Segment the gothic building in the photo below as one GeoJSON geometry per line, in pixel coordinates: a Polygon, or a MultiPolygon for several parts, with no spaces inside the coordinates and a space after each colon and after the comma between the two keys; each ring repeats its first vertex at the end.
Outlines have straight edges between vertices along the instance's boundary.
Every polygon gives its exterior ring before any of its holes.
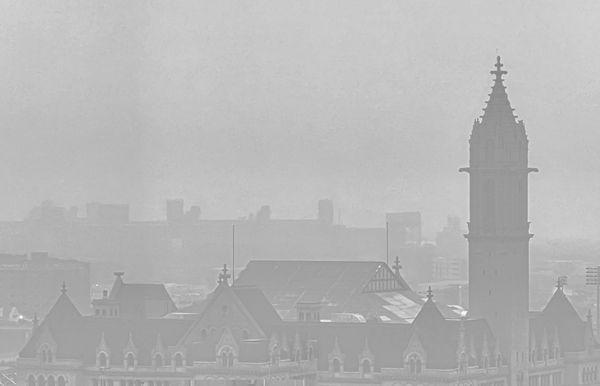
{"type": "Polygon", "coordinates": [[[522,121],[516,121],[504,90],[502,63],[497,58],[494,85],[483,117],[475,122],[471,139],[471,159],[469,169],[471,188],[471,219],[467,236],[469,245],[470,311],[465,317],[446,317],[434,301],[431,289],[420,303],[416,316],[395,322],[374,318],[359,322],[337,322],[321,318],[335,302],[348,303],[354,297],[372,301],[374,293],[397,292],[404,295],[379,304],[368,312],[392,307],[414,295],[399,276],[383,263],[359,265],[294,263],[258,262],[232,286],[225,266],[217,286],[196,314],[184,319],[168,318],[171,303],[158,287],[127,287],[118,274],[112,291],[93,303],[97,312],[84,317],[72,303],[65,289],[43,322],[37,326],[17,361],[17,384],[31,386],[155,386],[328,385],[434,386],[441,385],[504,386],[560,386],[599,385],[600,347],[593,332],[590,315],[583,321],[566,297],[561,281],[543,310],[531,313],[528,302],[528,246],[531,236],[527,219],[527,174],[534,170],[527,165],[527,140],[522,121]],[[293,298],[297,319],[282,318],[272,303],[284,304],[279,311],[291,309],[285,302],[293,298]],[[263,283],[267,297],[258,286],[242,285],[274,276],[276,280],[263,283]],[[313,283],[308,289],[296,279],[313,283]],[[307,273],[296,278],[296,273],[279,274],[286,271],[307,273]]]}
{"type": "Polygon", "coordinates": [[[469,310],[472,316],[486,318],[501,342],[501,351],[510,361],[515,382],[526,377],[527,360],[529,296],[529,241],[532,236],[529,232],[527,182],[528,174],[536,169],[528,167],[528,140],[522,120],[517,121],[507,95],[502,76],[508,72],[502,70],[503,65],[497,56],[496,69],[490,73],[495,76],[491,94],[481,118],[475,120],[470,140],[470,166],[460,170],[470,173],[470,220],[468,224],[469,262],[469,310]]]}

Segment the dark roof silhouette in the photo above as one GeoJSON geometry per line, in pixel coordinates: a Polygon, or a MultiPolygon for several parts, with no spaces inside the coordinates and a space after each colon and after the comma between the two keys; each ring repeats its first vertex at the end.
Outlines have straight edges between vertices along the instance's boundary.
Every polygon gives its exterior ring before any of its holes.
{"type": "MultiPolygon", "coordinates": [[[[378,316],[391,321],[410,321],[415,317],[424,301],[422,297],[414,292],[402,277],[397,278],[386,263],[374,261],[309,261],[252,260],[235,281],[236,285],[254,285],[261,289],[274,307],[285,320],[295,319],[295,308],[298,302],[321,302],[321,314],[325,319],[336,313],[357,313],[365,317],[378,316]],[[387,279],[387,288],[378,284],[387,279]]],[[[458,317],[453,311],[442,305],[442,313],[449,317],[458,317]]]]}
{"type": "Polygon", "coordinates": [[[541,350],[544,340],[553,343],[557,335],[560,347],[563,352],[575,352],[584,350],[589,345],[597,346],[591,326],[591,325],[582,320],[573,306],[563,291],[562,287],[558,287],[549,301],[541,312],[534,315],[530,318],[530,337],[537,348],[541,350]]]}

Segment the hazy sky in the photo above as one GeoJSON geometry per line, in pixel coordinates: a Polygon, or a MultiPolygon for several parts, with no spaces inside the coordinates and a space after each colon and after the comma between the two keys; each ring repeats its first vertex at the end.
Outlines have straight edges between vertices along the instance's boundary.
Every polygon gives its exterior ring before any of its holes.
{"type": "Polygon", "coordinates": [[[600,237],[600,46],[600,1],[526,1],[274,0],[164,1],[4,0],[0,2],[0,169],[0,218],[21,219],[33,205],[47,198],[63,205],[83,205],[86,201],[129,202],[136,218],[163,217],[163,199],[177,196],[202,207],[204,218],[238,217],[269,203],[275,217],[314,217],[317,199],[331,197],[342,211],[342,222],[351,225],[383,225],[385,211],[422,210],[429,234],[442,226],[448,213],[468,217],[468,177],[456,171],[468,163],[468,138],[474,117],[480,115],[492,83],[489,73],[498,52],[506,65],[509,98],[529,133],[531,165],[541,170],[530,178],[530,215],[537,238],[568,236],[600,237]]]}

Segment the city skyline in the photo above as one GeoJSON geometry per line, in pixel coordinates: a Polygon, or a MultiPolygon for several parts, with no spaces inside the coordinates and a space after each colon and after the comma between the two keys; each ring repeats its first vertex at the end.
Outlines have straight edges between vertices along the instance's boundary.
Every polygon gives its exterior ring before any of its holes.
{"type": "Polygon", "coordinates": [[[579,8],[556,2],[552,8],[533,3],[502,2],[487,4],[402,5],[382,0],[371,7],[348,1],[343,8],[331,3],[306,3],[290,8],[248,2],[214,5],[183,3],[177,7],[132,2],[127,5],[82,3],[63,7],[4,4],[0,17],[5,37],[0,50],[5,68],[0,77],[3,84],[0,125],[6,136],[1,148],[3,173],[8,182],[0,191],[0,219],[21,219],[33,205],[48,199],[67,206],[93,201],[131,203],[134,218],[149,219],[161,217],[164,198],[181,197],[191,204],[200,205],[206,218],[239,218],[267,203],[279,219],[312,217],[316,200],[330,197],[342,210],[342,221],[349,226],[380,226],[385,212],[421,210],[428,235],[442,228],[448,213],[467,218],[466,185],[455,169],[467,163],[465,137],[492,84],[482,71],[499,52],[514,75],[506,82],[512,99],[532,136],[532,161],[543,173],[531,180],[531,216],[537,240],[560,237],[597,238],[600,214],[597,154],[594,149],[597,109],[596,79],[600,79],[600,62],[594,54],[597,3],[584,1],[579,8]],[[230,29],[208,19],[220,16],[233,22],[230,29]]]}

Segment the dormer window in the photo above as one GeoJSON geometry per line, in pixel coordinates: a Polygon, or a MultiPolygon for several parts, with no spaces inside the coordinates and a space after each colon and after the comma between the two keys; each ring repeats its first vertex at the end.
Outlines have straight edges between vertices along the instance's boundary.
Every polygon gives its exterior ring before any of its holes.
{"type": "Polygon", "coordinates": [[[97,359],[98,367],[102,369],[108,368],[108,355],[104,352],[100,352],[97,359]]]}
{"type": "Polygon", "coordinates": [[[174,357],[174,364],[175,368],[179,368],[183,367],[184,363],[183,364],[184,360],[183,355],[182,353],[177,353],[174,357]]]}
{"type": "Polygon", "coordinates": [[[363,375],[368,375],[372,373],[372,364],[370,360],[368,359],[364,359],[361,364],[361,371],[363,375]]]}
{"type": "Polygon", "coordinates": [[[129,352],[125,357],[125,367],[129,369],[133,369],[135,366],[135,356],[133,353],[129,352]]]}
{"type": "Polygon", "coordinates": [[[339,358],[334,358],[332,361],[331,367],[332,371],[334,374],[338,374],[341,372],[342,364],[339,358]]]}
{"type": "Polygon", "coordinates": [[[154,365],[155,367],[159,367],[163,366],[163,357],[160,353],[156,353],[154,357],[154,365]]]}

